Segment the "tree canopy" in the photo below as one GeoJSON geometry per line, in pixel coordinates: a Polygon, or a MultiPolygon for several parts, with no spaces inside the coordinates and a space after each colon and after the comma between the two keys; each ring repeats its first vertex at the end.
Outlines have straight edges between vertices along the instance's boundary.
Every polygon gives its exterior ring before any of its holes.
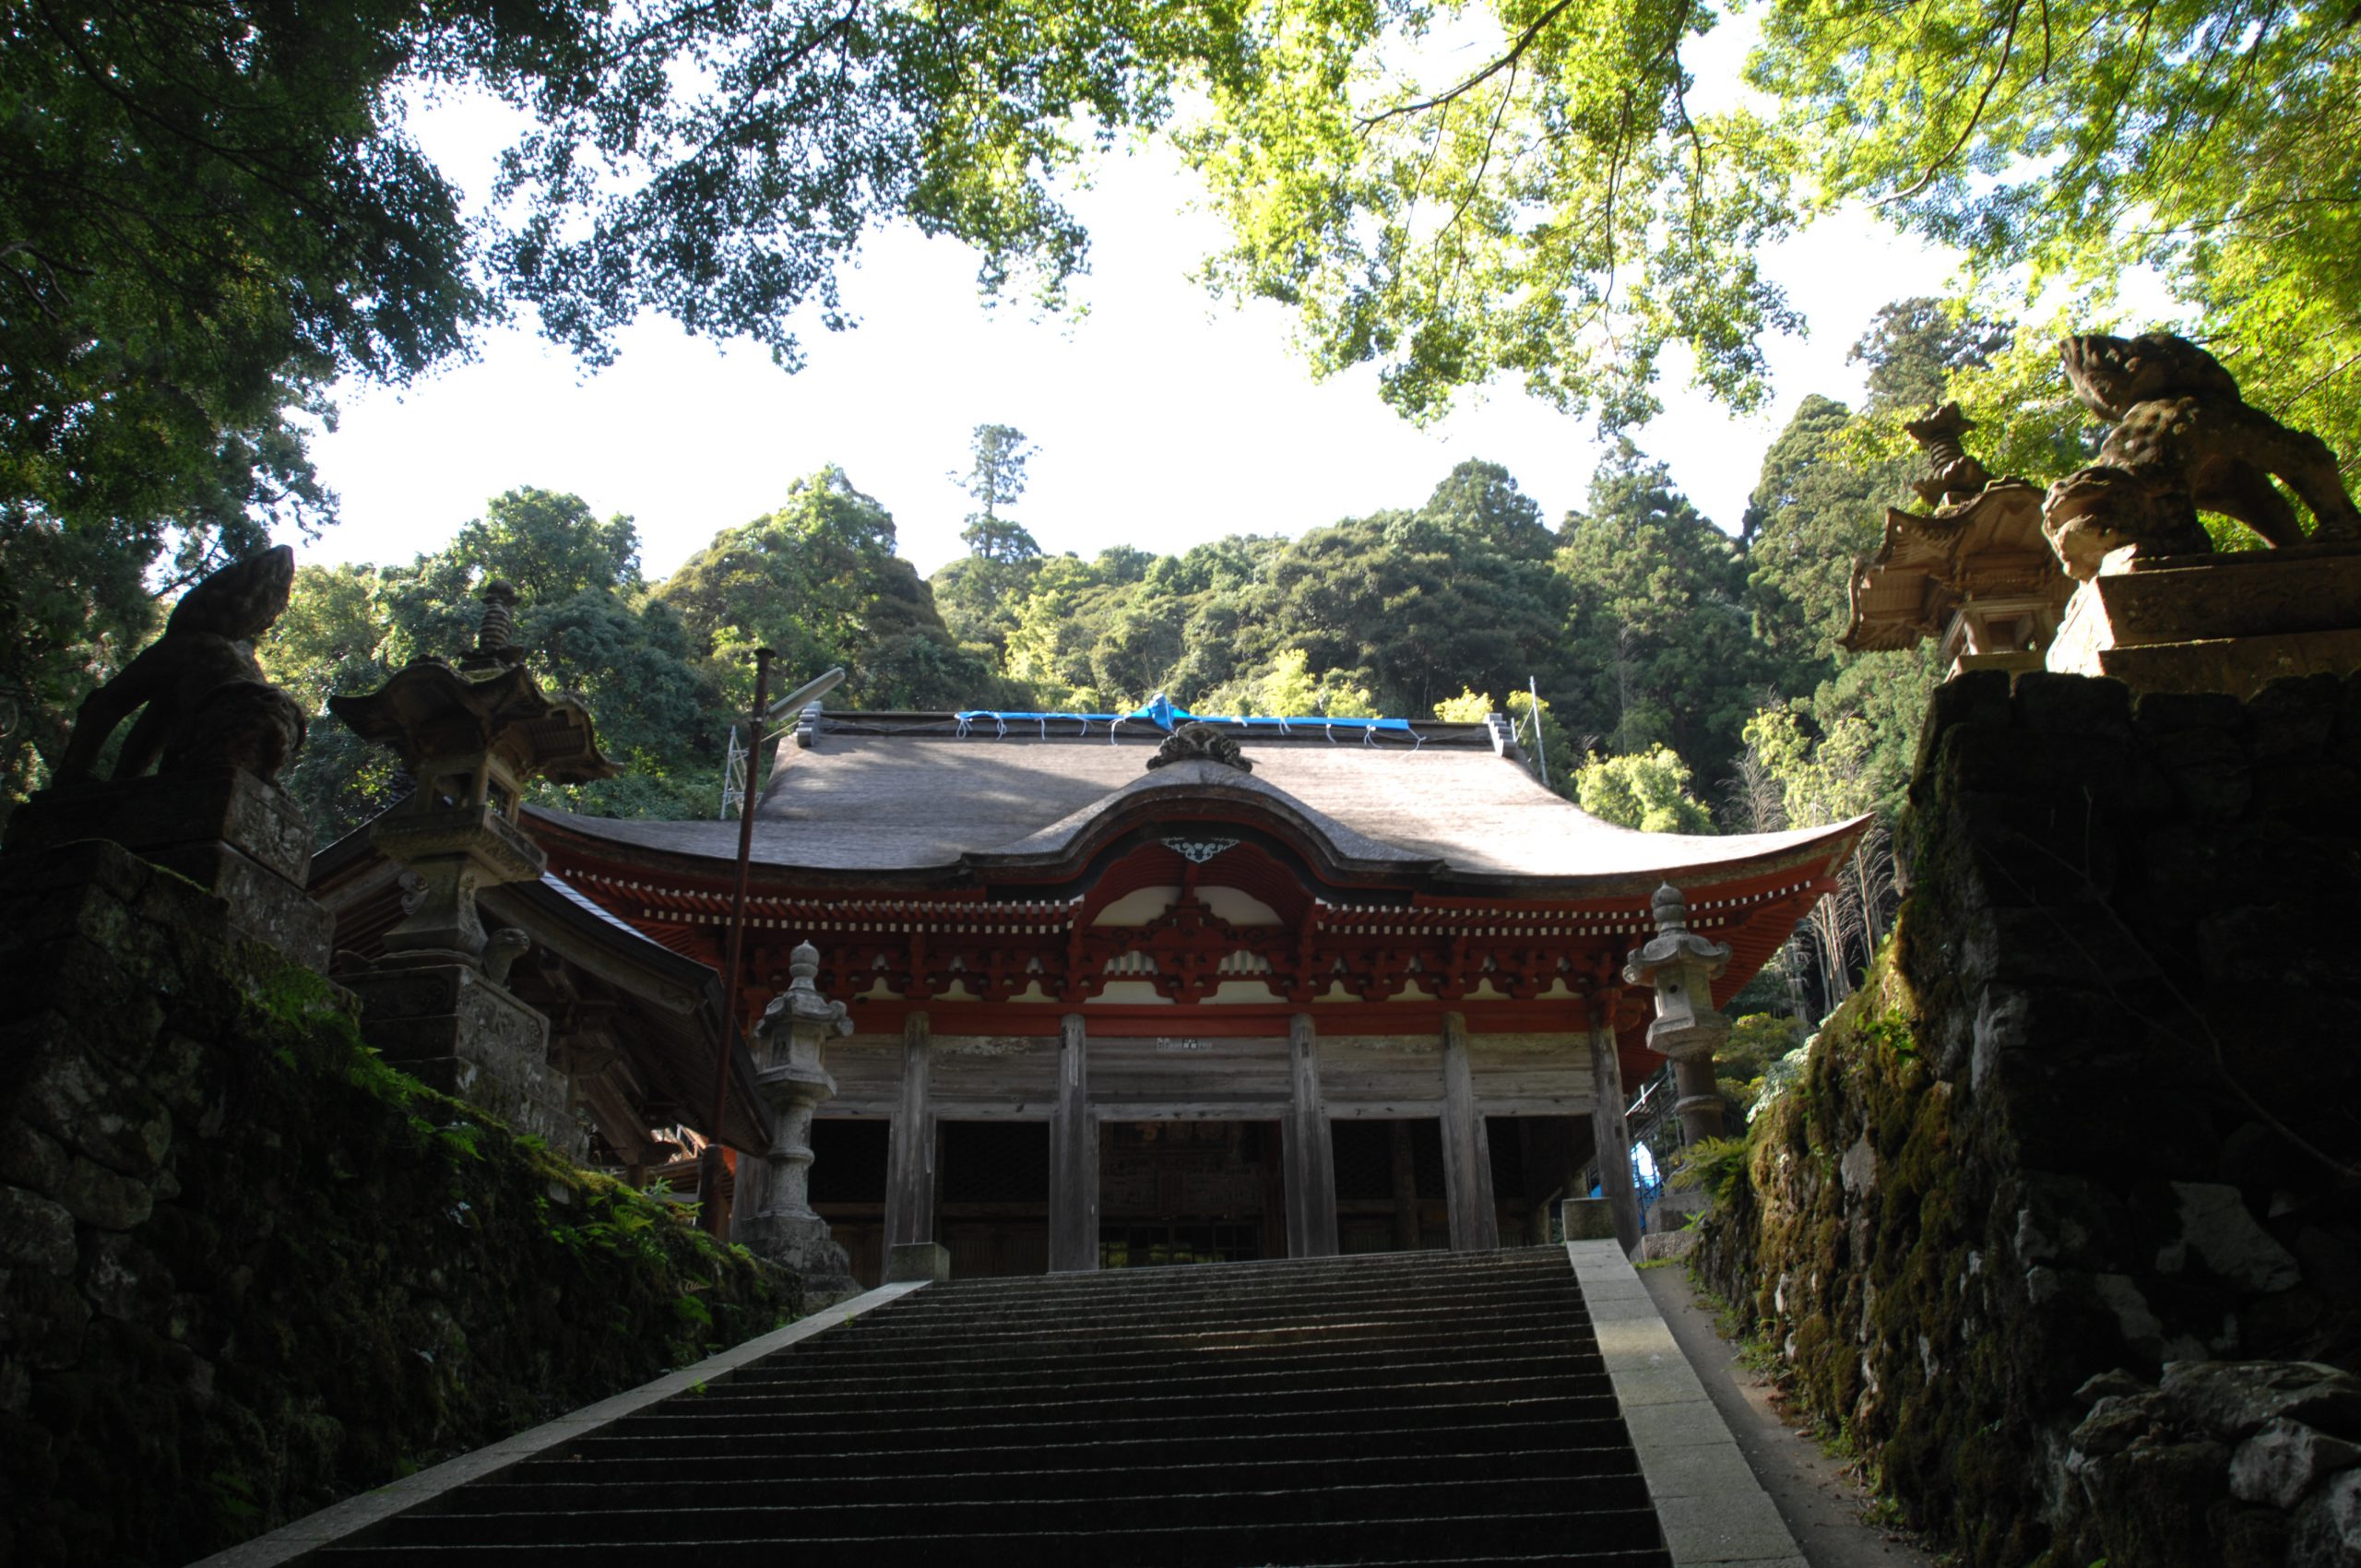
{"type": "Polygon", "coordinates": [[[2314,0],[2260,8],[2201,0],[2132,6],[2112,0],[1933,0],[1907,6],[1806,0],[1766,9],[1744,74],[1757,96],[1712,113],[1693,106],[1689,55],[1720,14],[1691,0],[1496,0],[1484,4],[1259,6],[1240,47],[1254,71],[1216,78],[1209,116],[1183,137],[1231,230],[1207,275],[1227,291],[1290,305],[1315,368],[1375,363],[1387,397],[1413,418],[1440,414],[1457,390],[1504,374],[1548,399],[1624,423],[1650,413],[1667,349],[1684,347],[1699,385],[1745,409],[1766,394],[1762,336],[1797,322],[1758,262],[1763,245],[1851,201],[1964,254],[1972,292],[2060,284],[2085,315],[2103,313],[2126,268],[2151,267],[2268,403],[2351,453],[2361,424],[2347,370],[2361,349],[2361,142],[2341,130],[2361,118],[2361,44],[2345,6],[2314,0]]]}

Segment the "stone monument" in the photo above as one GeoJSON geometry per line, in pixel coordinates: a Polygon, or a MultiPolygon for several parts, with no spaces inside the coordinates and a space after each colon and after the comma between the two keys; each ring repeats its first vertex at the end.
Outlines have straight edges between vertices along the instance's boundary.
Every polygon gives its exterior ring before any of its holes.
{"type": "Polygon", "coordinates": [[[824,1000],[814,986],[820,955],[808,942],[791,951],[789,987],[770,1002],[755,1029],[759,1043],[756,1077],[768,1114],[770,1141],[763,1158],[759,1193],[743,1162],[739,1172],[739,1202],[732,1218],[731,1240],[796,1273],[802,1279],[808,1309],[858,1294],[846,1251],[832,1239],[828,1224],[809,1206],[810,1133],[816,1107],[836,1096],[836,1084],[821,1059],[827,1039],[853,1032],[845,1003],[824,1000]]]}
{"type": "Polygon", "coordinates": [[[2074,584],[2059,571],[2042,531],[2042,492],[2023,478],[1995,479],[1961,444],[1973,424],[1955,403],[1947,403],[1904,427],[1928,457],[1931,472],[1913,485],[1933,510],[1927,516],[1890,507],[1881,547],[1857,569],[1850,587],[1852,620],[1839,642],[1853,652],[1904,648],[1935,637],[1947,676],[1975,669],[2038,670],[2074,584]]]}
{"type": "Polygon", "coordinates": [[[616,770],[599,753],[591,717],[575,698],[545,695],[511,639],[513,588],[496,580],[487,586],[479,643],[454,666],[432,656],[411,660],[375,693],[330,698],[329,710],[364,739],[393,746],[416,784],[412,793],[372,825],[372,844],[405,867],[403,919],[384,936],[384,955],[372,962],[340,955],[336,978],[362,999],[364,1037],[393,1064],[441,1090],[477,1105],[578,1160],[587,1137],[572,1111],[564,1075],[547,1062],[549,1022],[505,988],[506,971],[525,945],[518,932],[484,931],[475,898],[480,887],[539,878],[547,860],[515,822],[523,790],[536,777],[574,784],[612,776],[616,770]]]}
{"type": "Polygon", "coordinates": [[[2060,345],[2064,372],[2080,400],[2114,422],[2094,463],[2052,484],[2044,504],[2044,530],[2065,570],[2079,583],[2046,662],[2052,671],[2114,676],[2145,691],[2222,692],[2248,697],[2279,676],[2361,670],[2361,523],[2326,445],[2246,404],[2231,374],[2203,349],[2171,335],[2070,337],[2060,345]],[[2272,549],[2218,553],[2198,516],[2205,511],[2242,522],[2272,549]],[[2275,477],[2313,513],[2317,527],[2308,537],[2275,477]]]}
{"type": "Polygon", "coordinates": [[[303,741],[306,725],[301,707],[264,678],[251,645],[286,609],[294,570],[292,550],[279,545],[216,571],[189,590],[173,609],[161,636],[84,701],[52,786],[35,795],[9,819],[6,844],[11,851],[32,851],[88,837],[110,840],[201,885],[224,900],[232,928],[271,944],[299,964],[326,969],[333,921],[304,892],[313,837],[302,812],[276,779],[303,741]],[[106,742],[136,713],[107,778],[95,778],[106,742]]]}

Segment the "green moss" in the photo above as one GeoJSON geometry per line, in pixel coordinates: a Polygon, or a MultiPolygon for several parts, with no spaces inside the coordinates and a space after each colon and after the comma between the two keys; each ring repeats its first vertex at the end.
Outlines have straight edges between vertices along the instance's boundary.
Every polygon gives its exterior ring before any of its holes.
{"type": "Polygon", "coordinates": [[[172,1139],[163,1163],[176,1187],[127,1238],[127,1320],[92,1315],[72,1282],[19,1269],[6,1278],[5,1302],[15,1341],[45,1346],[23,1415],[0,1412],[0,1467],[11,1488],[0,1553],[24,1564],[179,1562],[624,1388],[786,1321],[798,1308],[792,1282],[682,1223],[676,1210],[564,1160],[478,1111],[391,1070],[362,1043],[348,996],[262,946],[206,937],[192,913],[171,919],[184,890],[150,879],[126,932],[165,931],[170,941],[111,955],[138,993],[165,999],[149,1016],[0,939],[0,979],[46,1032],[24,1044],[26,1071],[101,1072],[165,1114],[172,1139]],[[139,1476],[140,1509],[119,1506],[125,1470],[139,1476]]]}
{"type": "Polygon", "coordinates": [[[1962,1216],[1981,1216],[1954,1146],[1952,1095],[1931,1073],[1918,1022],[1924,1000],[1902,971],[1912,944],[1908,913],[1864,987],[1822,1026],[1799,1087],[1757,1118],[1747,1182],[1711,1221],[1703,1252],[1731,1298],[1750,1306],[1744,1329],[1786,1347],[1784,1374],[1795,1408],[1820,1431],[1856,1445],[1869,1477],[1899,1517],[1957,1540],[1980,1531],[1983,1511],[2021,1512],[2013,1434],[1976,1435],[1994,1417],[1979,1396],[2007,1372],[1992,1362],[1969,1363],[1968,1243],[1962,1216]],[[1875,1161],[1847,1187],[1845,1155],[1865,1145],[1875,1161]]]}

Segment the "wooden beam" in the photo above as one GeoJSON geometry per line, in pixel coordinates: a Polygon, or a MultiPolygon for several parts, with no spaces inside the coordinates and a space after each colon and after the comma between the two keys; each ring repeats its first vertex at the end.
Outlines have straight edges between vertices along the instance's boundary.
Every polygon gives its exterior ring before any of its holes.
{"type": "Polygon", "coordinates": [[[1081,1013],[1069,1013],[1062,1019],[1058,1064],[1058,1099],[1050,1122],[1050,1186],[1049,1197],[1048,1269],[1052,1273],[1094,1270],[1098,1266],[1098,1157],[1097,1123],[1089,1109],[1086,1024],[1081,1013]]]}
{"type": "Polygon", "coordinates": [[[1290,1257],[1324,1257],[1336,1255],[1339,1249],[1332,1134],[1322,1093],[1317,1039],[1313,1019],[1307,1014],[1297,1014],[1289,1023],[1290,1106],[1282,1124],[1287,1247],[1290,1257]]]}
{"type": "Polygon", "coordinates": [[[936,1119],[930,1090],[931,1053],[928,1014],[917,1010],[905,1018],[900,1086],[889,1132],[888,1175],[884,1214],[885,1244],[887,1248],[934,1241],[936,1119]]]}
{"type": "Polygon", "coordinates": [[[1594,1084],[1593,1127],[1602,1197],[1607,1198],[1619,1243],[1628,1253],[1640,1246],[1641,1217],[1631,1175],[1631,1142],[1626,1113],[1626,1101],[1612,1022],[1612,993],[1595,999],[1592,1013],[1591,1051],[1594,1084]]]}
{"type": "Polygon", "coordinates": [[[1467,1051],[1467,1029],[1464,1014],[1449,1011],[1443,1015],[1442,1062],[1444,1095],[1442,1132],[1451,1249],[1456,1251],[1490,1251],[1499,1247],[1498,1224],[1491,1181],[1489,1146],[1484,1120],[1477,1101],[1467,1051]]]}

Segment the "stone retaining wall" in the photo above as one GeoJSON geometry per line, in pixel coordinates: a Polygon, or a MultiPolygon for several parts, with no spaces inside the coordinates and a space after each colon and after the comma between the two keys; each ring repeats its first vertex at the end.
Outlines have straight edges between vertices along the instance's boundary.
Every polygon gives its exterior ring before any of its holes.
{"type": "Polygon", "coordinates": [[[708,1241],[666,1208],[560,1160],[481,1115],[389,1071],[359,1043],[350,998],[261,944],[231,936],[220,900],[110,844],[88,841],[0,861],[0,1561],[24,1564],[178,1564],[427,1463],[623,1389],[796,1314],[794,1280],[708,1241]]]}
{"type": "Polygon", "coordinates": [[[2328,676],[2278,683],[2254,699],[2130,695],[2111,680],[1964,676],[1936,694],[1903,837],[1914,886],[1872,982],[1823,1028],[1802,1081],[1757,1120],[1748,1182],[1709,1225],[1699,1254],[1707,1278],[1782,1350],[1805,1407],[1851,1437],[1904,1512],[1982,1565],[2361,1563],[2361,1385],[2347,1376],[2361,1360],[2361,683],[2328,676]]]}

